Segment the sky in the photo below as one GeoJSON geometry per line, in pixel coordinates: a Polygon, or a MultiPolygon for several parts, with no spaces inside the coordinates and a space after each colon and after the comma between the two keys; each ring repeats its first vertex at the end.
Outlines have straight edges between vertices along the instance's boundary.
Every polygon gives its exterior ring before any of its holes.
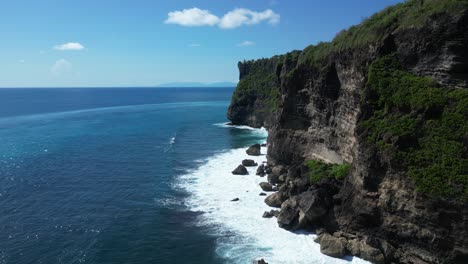
{"type": "Polygon", "coordinates": [[[286,0],[203,0],[199,1],[179,0],[50,0],[46,1],[0,0],[0,87],[124,87],[151,86],[172,82],[238,82],[237,61],[270,57],[323,41],[329,41],[341,30],[357,24],[367,17],[389,5],[397,3],[403,0],[286,0]]]}

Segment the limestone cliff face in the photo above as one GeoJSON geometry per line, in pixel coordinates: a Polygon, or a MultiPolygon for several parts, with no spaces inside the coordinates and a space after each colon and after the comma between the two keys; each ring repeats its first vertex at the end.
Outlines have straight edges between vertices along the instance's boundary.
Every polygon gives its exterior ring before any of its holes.
{"type": "Polygon", "coordinates": [[[250,81],[243,84],[242,93],[249,94],[238,101],[234,95],[227,116],[236,124],[244,124],[256,127],[265,126],[269,127],[268,150],[269,164],[291,166],[303,164],[305,160],[319,159],[335,163],[352,163],[351,173],[345,180],[339,192],[333,197],[332,220],[337,222],[333,229],[373,239],[390,244],[395,249],[390,256],[385,256],[385,262],[420,263],[445,263],[444,260],[449,259],[447,263],[468,263],[468,239],[468,207],[466,203],[434,197],[417,192],[411,179],[399,171],[399,166],[384,153],[366,143],[364,130],[360,128],[360,122],[369,116],[371,110],[366,103],[368,67],[374,60],[387,54],[396,54],[403,67],[416,75],[430,77],[442,87],[468,89],[468,10],[462,10],[455,15],[441,12],[428,16],[420,26],[397,27],[386,33],[377,40],[354,48],[332,50],[325,56],[311,63],[304,63],[307,50],[299,54],[278,56],[271,59],[239,64],[241,82],[257,75],[252,75],[252,64],[256,67],[255,72],[272,76],[269,80],[270,90],[278,90],[278,103],[268,112],[264,107],[271,96],[255,92],[258,84],[250,81]]]}

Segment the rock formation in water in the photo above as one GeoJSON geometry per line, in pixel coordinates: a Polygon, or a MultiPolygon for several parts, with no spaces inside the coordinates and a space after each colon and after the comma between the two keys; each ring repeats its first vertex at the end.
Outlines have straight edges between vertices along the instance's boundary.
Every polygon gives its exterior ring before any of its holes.
{"type": "Polygon", "coordinates": [[[320,230],[323,252],[335,256],[351,254],[379,263],[468,263],[468,163],[467,159],[468,123],[468,0],[413,0],[390,7],[370,17],[361,24],[340,32],[332,42],[319,44],[272,58],[239,62],[240,79],[227,114],[233,124],[268,128],[268,164],[265,169],[269,182],[279,190],[264,199],[271,206],[281,208],[277,218],[280,227],[292,230],[299,229],[320,230]]]}

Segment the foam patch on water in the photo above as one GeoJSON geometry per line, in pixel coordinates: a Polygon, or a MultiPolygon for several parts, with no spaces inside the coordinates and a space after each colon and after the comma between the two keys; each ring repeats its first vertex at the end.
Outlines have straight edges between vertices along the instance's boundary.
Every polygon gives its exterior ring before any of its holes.
{"type": "MultiPolygon", "coordinates": [[[[251,263],[253,259],[263,258],[270,264],[282,264],[293,263],[297,264],[324,263],[369,263],[360,259],[351,257],[346,260],[328,257],[320,253],[320,246],[313,241],[316,235],[304,233],[292,233],[278,227],[276,218],[262,218],[262,212],[272,210],[263,201],[265,197],[258,194],[262,192],[259,186],[259,182],[266,181],[266,177],[255,176],[256,167],[248,167],[249,175],[234,175],[230,172],[239,165],[243,159],[249,158],[254,160],[259,164],[267,160],[265,155],[256,157],[248,156],[243,148],[231,150],[213,157],[197,169],[181,177],[179,185],[191,194],[186,203],[190,210],[204,213],[199,216],[199,225],[210,227],[217,238],[217,254],[226,259],[228,263],[251,263]],[[230,202],[235,198],[239,198],[238,202],[230,202]]],[[[262,148],[262,153],[266,152],[266,148],[262,148]]]]}
{"type": "Polygon", "coordinates": [[[254,128],[249,126],[241,125],[231,125],[230,122],[225,122],[223,123],[217,123],[213,125],[215,126],[225,128],[230,128],[246,130],[250,130],[252,134],[255,134],[259,136],[262,136],[266,138],[268,136],[268,132],[267,131],[264,127],[258,128],[254,128]]]}

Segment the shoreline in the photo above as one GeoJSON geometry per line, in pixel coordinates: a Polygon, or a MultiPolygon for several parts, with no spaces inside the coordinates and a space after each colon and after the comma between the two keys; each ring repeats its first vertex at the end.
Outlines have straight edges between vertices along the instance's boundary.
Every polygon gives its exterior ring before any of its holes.
{"type": "MultiPolygon", "coordinates": [[[[208,226],[212,231],[212,235],[217,236],[216,254],[230,263],[251,263],[256,260],[264,259],[268,264],[281,263],[369,263],[356,257],[348,256],[343,259],[333,258],[320,253],[320,245],[313,240],[318,236],[312,233],[300,231],[292,232],[279,228],[275,217],[263,218],[262,213],[275,209],[264,203],[265,196],[261,196],[260,193],[271,194],[275,192],[265,192],[260,188],[259,183],[267,181],[267,177],[261,177],[255,174],[259,165],[267,161],[266,152],[266,147],[261,147],[261,156],[248,156],[245,148],[232,149],[223,153],[212,156],[206,163],[195,170],[180,177],[178,186],[190,193],[190,197],[185,202],[190,211],[201,212],[196,226],[208,226]],[[253,159],[258,166],[247,167],[248,175],[234,175],[230,172],[239,165],[243,159],[253,159]]],[[[237,129],[248,129],[255,133],[263,133],[267,130],[248,127],[235,127],[224,124],[214,124],[219,126],[237,129]]]]}

